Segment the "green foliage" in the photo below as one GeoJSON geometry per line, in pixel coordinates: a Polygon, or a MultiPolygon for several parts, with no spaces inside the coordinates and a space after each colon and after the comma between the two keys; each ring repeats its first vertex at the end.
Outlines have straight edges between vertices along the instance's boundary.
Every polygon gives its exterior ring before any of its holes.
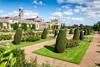
{"type": "Polygon", "coordinates": [[[100,20],[98,23],[94,24],[93,29],[96,31],[100,31],[100,20]]]}
{"type": "Polygon", "coordinates": [[[0,23],[0,29],[4,28],[3,27],[3,23],[1,21],[0,23]]]}
{"type": "Polygon", "coordinates": [[[32,28],[31,29],[35,30],[36,28],[35,24],[32,24],[32,28]]]}
{"type": "Polygon", "coordinates": [[[80,31],[80,40],[83,40],[84,38],[84,32],[82,31],[80,31]]]}
{"type": "Polygon", "coordinates": [[[21,27],[23,30],[27,30],[27,24],[26,23],[22,23],[21,26],[21,27]]]}
{"type": "Polygon", "coordinates": [[[42,67],[53,67],[48,63],[44,63],[43,62],[42,67]]]}
{"type": "Polygon", "coordinates": [[[85,28],[84,27],[83,23],[82,25],[81,23],[79,27],[81,28],[79,29],[81,29],[85,28]]]}
{"type": "Polygon", "coordinates": [[[13,67],[13,66],[16,62],[16,56],[15,58],[12,52],[15,48],[13,47],[9,47],[11,48],[2,49],[2,51],[0,51],[0,67],[13,67]]]}
{"type": "Polygon", "coordinates": [[[92,33],[91,29],[87,28],[84,30],[84,35],[90,35],[92,33]]]}
{"type": "Polygon", "coordinates": [[[66,43],[66,48],[70,48],[74,47],[79,46],[79,41],[77,40],[67,40],[66,43]]]}
{"type": "Polygon", "coordinates": [[[39,35],[35,33],[31,30],[27,30],[24,34],[23,32],[22,41],[36,41],[40,39],[39,35]]]}
{"type": "Polygon", "coordinates": [[[53,30],[58,29],[59,29],[59,25],[53,25],[52,28],[53,30]]]}
{"type": "Polygon", "coordinates": [[[19,28],[19,24],[17,23],[13,23],[15,24],[11,24],[11,27],[14,29],[12,30],[17,30],[19,28]]]}
{"type": "Polygon", "coordinates": [[[60,30],[58,36],[56,40],[56,43],[55,48],[56,52],[60,53],[64,52],[64,51],[66,47],[66,34],[65,30],[60,30]]]}
{"type": "Polygon", "coordinates": [[[48,32],[47,28],[45,28],[42,33],[41,37],[42,39],[46,39],[48,34],[48,32]]]}
{"type": "Polygon", "coordinates": [[[69,34],[73,34],[74,32],[74,30],[72,28],[69,30],[69,34]]]}
{"type": "Polygon", "coordinates": [[[56,37],[58,35],[59,31],[57,30],[55,30],[54,33],[54,37],[56,37]]]}
{"type": "Polygon", "coordinates": [[[27,24],[30,26],[27,28],[31,29],[32,25],[31,27],[31,24],[27,24]]]}
{"type": "Polygon", "coordinates": [[[84,30],[84,35],[88,35],[87,29],[84,30]]]}
{"type": "Polygon", "coordinates": [[[9,34],[3,35],[4,34],[0,35],[0,40],[11,40],[12,39],[12,35],[9,34]]]}
{"type": "Polygon", "coordinates": [[[15,35],[14,34],[14,39],[13,43],[15,44],[19,44],[21,42],[22,34],[22,29],[20,27],[18,30],[17,28],[15,35]]]}
{"type": "Polygon", "coordinates": [[[75,40],[79,40],[80,35],[80,31],[77,27],[74,31],[74,34],[73,39],[75,40]]]}
{"type": "Polygon", "coordinates": [[[50,65],[46,63],[43,65],[39,65],[37,62],[37,57],[33,60],[34,59],[30,59],[31,62],[30,63],[26,62],[25,57],[25,55],[24,50],[18,49],[18,48],[14,50],[13,51],[14,57],[16,57],[16,64],[15,62],[14,67],[50,67],[50,65]]]}
{"type": "Polygon", "coordinates": [[[65,24],[61,24],[61,25],[60,29],[64,29],[65,28],[65,24]]]}
{"type": "Polygon", "coordinates": [[[25,55],[24,50],[18,49],[18,48],[14,50],[13,51],[14,57],[16,57],[16,64],[15,62],[14,67],[25,67],[26,62],[25,57],[25,55]]]}

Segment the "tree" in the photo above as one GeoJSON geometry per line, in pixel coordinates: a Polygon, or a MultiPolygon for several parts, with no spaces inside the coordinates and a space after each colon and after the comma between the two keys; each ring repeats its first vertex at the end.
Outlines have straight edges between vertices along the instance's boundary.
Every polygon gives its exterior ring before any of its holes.
{"type": "Polygon", "coordinates": [[[64,29],[66,27],[64,23],[62,23],[60,29],[64,29]]]}
{"type": "Polygon", "coordinates": [[[47,28],[45,28],[42,33],[41,38],[43,39],[47,38],[48,32],[47,28]]]}
{"type": "Polygon", "coordinates": [[[0,23],[0,29],[4,28],[3,27],[3,23],[1,21],[0,23]]]}
{"type": "Polygon", "coordinates": [[[88,35],[87,30],[86,28],[84,31],[84,35],[88,35]]]}
{"type": "Polygon", "coordinates": [[[84,32],[82,31],[80,31],[80,40],[83,40],[84,38],[84,32]]]}
{"type": "Polygon", "coordinates": [[[16,31],[15,35],[14,36],[14,42],[13,40],[14,44],[19,44],[21,42],[22,34],[22,29],[20,28],[19,27],[16,31]]]}
{"type": "Polygon", "coordinates": [[[35,24],[32,24],[32,28],[31,29],[35,30],[36,28],[35,24]]]}
{"type": "Polygon", "coordinates": [[[81,23],[79,27],[82,29],[84,28],[84,25],[82,24],[81,23]]]}
{"type": "Polygon", "coordinates": [[[64,52],[64,51],[66,47],[66,34],[65,30],[60,30],[56,40],[56,43],[55,48],[56,52],[60,53],[64,52]]]}
{"type": "Polygon", "coordinates": [[[69,32],[69,34],[73,34],[74,33],[73,29],[70,29],[69,32]]]}
{"type": "Polygon", "coordinates": [[[96,31],[100,31],[100,21],[98,21],[95,25],[94,23],[93,29],[96,31]]]}
{"type": "Polygon", "coordinates": [[[80,35],[80,31],[77,27],[74,31],[74,34],[73,39],[75,40],[79,40],[80,35]]]}
{"type": "Polygon", "coordinates": [[[27,30],[27,24],[26,23],[22,23],[21,26],[21,27],[23,30],[27,30]]]}
{"type": "Polygon", "coordinates": [[[11,27],[14,29],[12,30],[17,30],[19,28],[19,24],[17,23],[13,23],[15,24],[11,24],[11,27]]]}
{"type": "Polygon", "coordinates": [[[54,37],[56,37],[58,35],[59,31],[57,30],[55,30],[54,33],[54,37]]]}

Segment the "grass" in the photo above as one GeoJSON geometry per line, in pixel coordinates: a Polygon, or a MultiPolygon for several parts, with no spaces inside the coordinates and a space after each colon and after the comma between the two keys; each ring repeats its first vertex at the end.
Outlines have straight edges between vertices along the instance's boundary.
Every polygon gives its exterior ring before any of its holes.
{"type": "Polygon", "coordinates": [[[47,46],[38,50],[33,52],[34,53],[41,55],[42,55],[54,58],[61,60],[66,61],[73,63],[79,64],[81,61],[89,45],[89,44],[93,37],[91,36],[93,35],[91,35],[87,36],[83,41],[81,41],[79,46],[78,47],[70,48],[67,49],[67,47],[64,53],[55,53],[54,50],[54,46],[47,46]]]}
{"type": "Polygon", "coordinates": [[[32,45],[43,42],[54,39],[55,38],[49,38],[45,39],[41,39],[33,42],[26,42],[28,41],[24,42],[20,42],[22,43],[16,45],[11,42],[6,42],[0,43],[0,45],[5,45],[3,46],[11,45],[16,46],[14,47],[21,48],[27,46],[32,45]]]}

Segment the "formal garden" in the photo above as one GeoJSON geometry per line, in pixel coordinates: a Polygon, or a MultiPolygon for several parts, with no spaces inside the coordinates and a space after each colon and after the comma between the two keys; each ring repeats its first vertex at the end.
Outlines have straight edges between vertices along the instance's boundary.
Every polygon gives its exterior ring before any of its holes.
{"type": "Polygon", "coordinates": [[[39,49],[35,51],[33,51],[34,54],[38,54],[40,55],[49,57],[60,60],[73,63],[77,64],[81,64],[80,63],[85,54],[87,49],[88,49],[89,45],[92,40],[94,34],[94,30],[98,31],[100,30],[99,26],[95,24],[92,28],[92,26],[87,26],[83,25],[77,26],[76,25],[72,26],[61,26],[61,28],[59,29],[56,28],[51,31],[50,32],[48,28],[44,28],[43,32],[35,32],[35,30],[29,29],[26,30],[25,25],[22,26],[24,27],[20,27],[14,26],[15,29],[15,27],[17,28],[12,31],[16,33],[12,36],[11,34],[1,34],[0,37],[0,41],[5,40],[13,40],[9,42],[1,42],[0,45],[0,67],[40,67],[38,66],[43,67],[50,67],[52,66],[48,63],[44,63],[41,65],[38,64],[37,59],[37,58],[33,60],[29,63],[25,58],[25,55],[24,50],[20,49],[20,48],[32,45],[35,45],[39,43],[51,40],[56,40],[56,43],[54,44],[49,45],[51,46],[44,46],[44,47],[39,49]],[[68,35],[72,35],[72,38],[68,39],[68,35]]]}

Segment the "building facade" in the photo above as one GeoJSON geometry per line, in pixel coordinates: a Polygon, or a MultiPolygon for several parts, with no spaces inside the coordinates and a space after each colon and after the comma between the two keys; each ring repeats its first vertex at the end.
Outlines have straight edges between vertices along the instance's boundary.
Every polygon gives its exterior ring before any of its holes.
{"type": "MultiPolygon", "coordinates": [[[[41,18],[38,16],[34,18],[29,18],[25,19],[23,18],[24,14],[24,9],[23,8],[19,8],[19,12],[18,16],[8,17],[0,17],[0,23],[2,23],[2,29],[12,29],[11,26],[11,24],[18,23],[26,23],[29,28],[29,24],[32,24],[30,25],[34,24],[35,25],[35,29],[38,30],[43,30],[44,28],[48,28],[49,27],[51,29],[53,25],[59,25],[60,28],[61,24],[58,20],[59,19],[54,19],[48,22],[46,22],[41,18]]],[[[19,26],[21,26],[20,24],[19,26]]]]}

